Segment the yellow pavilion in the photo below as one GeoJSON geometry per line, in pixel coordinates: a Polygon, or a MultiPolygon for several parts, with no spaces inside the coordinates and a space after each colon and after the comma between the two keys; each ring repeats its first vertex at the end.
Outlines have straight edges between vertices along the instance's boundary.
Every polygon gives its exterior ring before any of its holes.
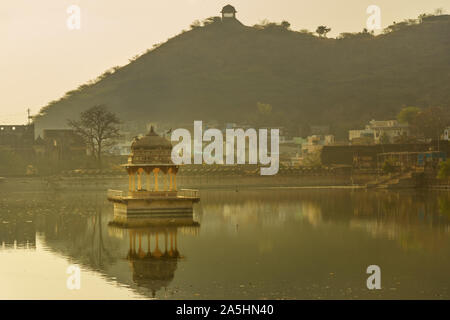
{"type": "Polygon", "coordinates": [[[179,169],[178,165],[173,164],[171,157],[172,146],[171,142],[157,134],[151,126],[150,132],[144,136],[135,138],[131,145],[131,152],[128,158],[127,164],[121,165],[126,169],[128,176],[128,194],[122,191],[112,190],[108,190],[108,199],[114,203],[114,218],[117,222],[121,221],[125,223],[131,218],[144,218],[150,216],[153,218],[160,216],[166,218],[171,215],[178,217],[185,215],[192,215],[194,203],[200,200],[198,190],[177,188],[177,174],[179,169]]]}

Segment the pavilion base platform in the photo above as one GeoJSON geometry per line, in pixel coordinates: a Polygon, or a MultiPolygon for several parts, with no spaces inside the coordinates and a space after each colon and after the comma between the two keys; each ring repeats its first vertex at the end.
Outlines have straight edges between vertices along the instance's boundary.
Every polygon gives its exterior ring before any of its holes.
{"type": "Polygon", "coordinates": [[[114,203],[114,216],[113,220],[115,224],[125,226],[141,225],[159,220],[159,223],[168,223],[172,220],[182,221],[183,219],[192,220],[194,204],[199,201],[198,190],[164,191],[135,191],[131,192],[127,195],[123,195],[121,191],[109,190],[107,199],[114,203]]]}

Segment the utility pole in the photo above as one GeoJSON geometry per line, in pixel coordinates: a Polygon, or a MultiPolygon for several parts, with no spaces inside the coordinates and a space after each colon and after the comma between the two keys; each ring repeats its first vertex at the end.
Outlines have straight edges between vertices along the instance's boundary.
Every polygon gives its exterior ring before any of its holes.
{"type": "Polygon", "coordinates": [[[30,109],[29,107],[27,110],[27,112],[28,118],[27,116],[28,120],[28,125],[30,125],[32,117],[31,118],[30,109]]]}

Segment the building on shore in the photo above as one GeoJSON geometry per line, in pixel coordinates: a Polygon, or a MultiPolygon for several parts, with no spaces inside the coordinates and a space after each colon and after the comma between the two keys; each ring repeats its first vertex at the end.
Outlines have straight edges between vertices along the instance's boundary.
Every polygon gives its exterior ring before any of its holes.
{"type": "Polygon", "coordinates": [[[299,150],[295,156],[291,158],[291,165],[305,165],[307,166],[312,164],[313,161],[318,163],[321,151],[324,146],[331,145],[335,144],[335,139],[333,135],[311,135],[305,139],[297,137],[293,139],[300,145],[299,150]]]}
{"type": "Polygon", "coordinates": [[[87,153],[87,147],[85,142],[82,137],[75,133],[75,131],[70,129],[44,129],[43,134],[43,138],[40,136],[35,140],[34,147],[35,154],[39,157],[50,159],[57,161],[68,161],[85,156],[87,153]]]}
{"type": "Polygon", "coordinates": [[[222,21],[227,21],[227,19],[236,19],[236,12],[237,14],[236,8],[229,4],[225,6],[224,6],[221,11],[222,17],[222,21]]]}
{"type": "Polygon", "coordinates": [[[68,160],[81,155],[86,155],[86,145],[82,138],[70,129],[47,129],[43,130],[43,138],[39,135],[35,140],[34,129],[34,123],[24,125],[0,125],[0,148],[9,150],[23,156],[26,156],[29,161],[36,157],[43,157],[58,160],[68,160]]]}
{"type": "Polygon", "coordinates": [[[304,156],[320,152],[325,145],[333,145],[335,140],[333,135],[313,135],[306,138],[306,142],[302,144],[302,155],[305,155],[304,156]]]}
{"type": "Polygon", "coordinates": [[[446,160],[446,153],[441,151],[406,152],[390,152],[377,154],[377,167],[381,168],[383,164],[388,163],[394,168],[398,171],[415,170],[427,170],[436,171],[439,167],[440,163],[446,160]]]}
{"type": "Polygon", "coordinates": [[[335,166],[342,165],[351,166],[355,168],[359,168],[374,169],[378,167],[379,160],[377,155],[381,154],[398,153],[398,154],[407,152],[412,153],[440,152],[445,157],[450,153],[450,141],[432,141],[428,143],[419,143],[385,144],[361,145],[338,145],[324,146],[321,153],[321,163],[325,166],[335,166]]]}
{"type": "Polygon", "coordinates": [[[33,146],[35,138],[34,133],[34,125],[35,124],[31,123],[26,125],[0,125],[0,149],[6,149],[28,157],[33,156],[33,146]]]}
{"type": "Polygon", "coordinates": [[[446,127],[444,130],[443,135],[442,133],[441,139],[446,141],[450,141],[450,127],[446,127]]]}
{"type": "Polygon", "coordinates": [[[400,123],[396,120],[384,120],[382,121],[372,120],[363,128],[365,129],[349,130],[349,140],[351,144],[372,144],[389,143],[393,143],[398,142],[401,138],[409,135],[409,128],[408,124],[404,124],[400,123]]]}

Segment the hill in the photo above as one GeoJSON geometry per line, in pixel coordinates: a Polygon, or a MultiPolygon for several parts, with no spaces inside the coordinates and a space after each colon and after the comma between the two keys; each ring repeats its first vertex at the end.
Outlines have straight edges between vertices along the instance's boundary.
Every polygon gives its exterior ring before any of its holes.
{"type": "Polygon", "coordinates": [[[272,105],[272,113],[264,119],[268,124],[283,125],[294,128],[310,124],[330,124],[336,133],[343,135],[349,127],[360,126],[367,120],[393,118],[403,105],[450,107],[450,15],[429,17],[420,21],[408,21],[392,25],[383,34],[376,36],[366,32],[342,35],[335,39],[321,38],[306,32],[289,31],[288,24],[269,24],[247,27],[238,22],[226,23],[217,18],[210,18],[205,26],[195,25],[192,30],[184,32],[138,57],[125,66],[108,71],[96,80],[67,93],[64,97],[45,106],[35,120],[37,129],[65,127],[66,119],[77,117],[81,111],[96,104],[105,104],[125,120],[147,119],[153,121],[184,123],[195,120],[244,121],[261,121],[256,104],[260,102],[272,105]]]}

